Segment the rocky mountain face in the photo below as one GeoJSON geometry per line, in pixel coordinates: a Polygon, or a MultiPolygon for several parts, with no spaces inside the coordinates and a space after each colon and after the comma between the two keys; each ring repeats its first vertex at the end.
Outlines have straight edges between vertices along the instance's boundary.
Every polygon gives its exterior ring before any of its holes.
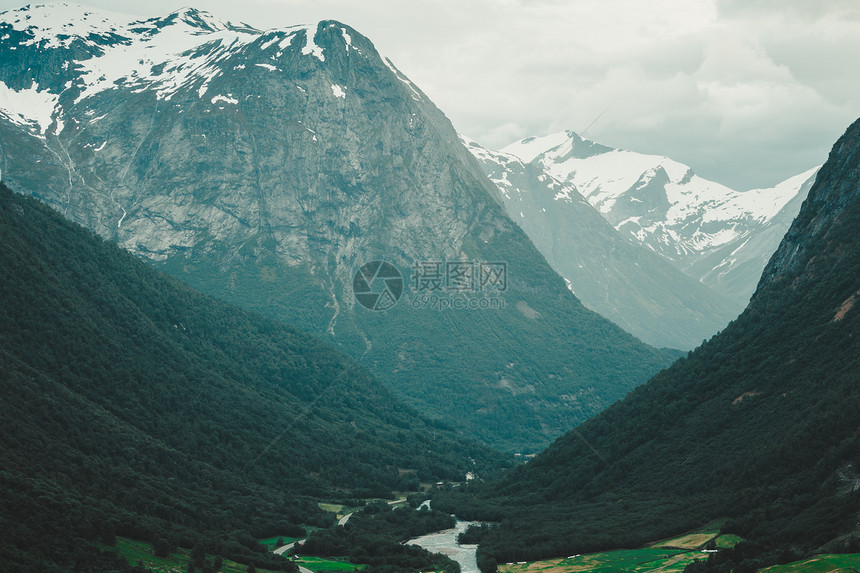
{"type": "Polygon", "coordinates": [[[732,315],[737,315],[746,305],[756,286],[762,270],[795,216],[815,179],[817,167],[788,179],[771,188],[739,192],[697,176],[691,168],[666,157],[642,154],[609,147],[583,138],[574,132],[569,131],[542,137],[530,137],[510,145],[503,150],[529,164],[535,164],[560,181],[573,187],[622,234],[675,264],[682,271],[730,301],[732,315]]]}
{"type": "Polygon", "coordinates": [[[856,553],[860,545],[857,528],[860,511],[860,434],[860,350],[858,301],[860,283],[860,119],[835,144],[799,212],[764,271],[756,291],[745,311],[719,334],[598,415],[561,438],[525,466],[510,472],[498,483],[458,493],[435,507],[457,508],[462,517],[502,521],[482,542],[484,564],[636,546],[695,530],[717,519],[726,519],[721,532],[738,535],[748,542],[710,559],[695,571],[753,570],[819,553],[856,553]]]}
{"type": "MultiPolygon", "coordinates": [[[[829,275],[838,273],[845,265],[854,263],[852,258],[856,250],[860,187],[860,119],[849,128],[832,149],[828,161],[819,172],[814,193],[810,193],[782,241],[765,268],[753,300],[764,295],[767,290],[790,279],[790,289],[799,290],[829,275]]],[[[847,298],[832,319],[839,322],[852,307],[855,294],[847,298]]],[[[860,276],[856,273],[844,275],[846,284],[857,283],[860,276]]]]}
{"type": "Polygon", "coordinates": [[[520,225],[551,265],[566,279],[568,286],[584,304],[650,344],[660,347],[691,349],[722,328],[736,316],[735,305],[710,288],[684,273],[669,261],[615,229],[582,196],[572,184],[559,181],[537,162],[525,163],[514,155],[487,150],[475,142],[464,138],[464,143],[496,186],[498,195],[511,218],[520,225]]]}
{"type": "Polygon", "coordinates": [[[675,354],[647,346],[581,305],[495,198],[493,188],[442,113],[360,33],[336,21],[264,31],[222,22],[192,8],[141,22],[65,4],[6,12],[0,18],[0,171],[11,189],[36,195],[68,216],[205,292],[287,321],[333,342],[374,371],[412,405],[474,437],[508,450],[533,450],[620,397],[671,361],[675,354]],[[373,261],[388,261],[401,277],[377,277],[373,261]],[[353,294],[384,294],[368,310],[353,294]],[[355,277],[360,268],[375,276],[355,277]]]}

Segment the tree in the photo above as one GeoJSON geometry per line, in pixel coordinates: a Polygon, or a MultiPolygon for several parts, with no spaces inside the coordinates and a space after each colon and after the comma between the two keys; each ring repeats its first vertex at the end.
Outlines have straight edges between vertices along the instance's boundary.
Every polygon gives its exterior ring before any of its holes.
{"type": "Polygon", "coordinates": [[[116,546],[116,533],[115,535],[116,522],[112,520],[106,522],[102,522],[100,529],[99,534],[100,539],[107,545],[112,546],[116,546]]]}
{"type": "Polygon", "coordinates": [[[170,545],[168,541],[164,538],[159,538],[153,545],[153,552],[156,557],[167,557],[170,552],[170,545]]]}
{"type": "Polygon", "coordinates": [[[190,557],[191,561],[194,565],[202,567],[205,563],[206,554],[205,547],[200,543],[195,544],[190,553],[190,557]]]}

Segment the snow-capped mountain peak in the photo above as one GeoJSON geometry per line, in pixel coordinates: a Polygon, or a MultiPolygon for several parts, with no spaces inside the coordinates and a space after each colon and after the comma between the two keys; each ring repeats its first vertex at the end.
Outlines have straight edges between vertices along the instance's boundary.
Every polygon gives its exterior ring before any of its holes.
{"type": "MultiPolygon", "coordinates": [[[[190,26],[200,28],[202,33],[211,32],[228,29],[234,29],[237,27],[229,23],[221,21],[205,10],[200,10],[189,7],[184,7],[172,13],[168,18],[173,16],[178,20],[190,26]]],[[[248,29],[251,27],[243,26],[248,29]]]]}
{"type": "Polygon", "coordinates": [[[29,38],[19,41],[20,46],[38,46],[42,48],[55,48],[68,47],[76,40],[105,36],[120,31],[129,19],[126,15],[103,10],[97,10],[73,3],[61,2],[55,3],[28,5],[18,9],[0,13],[0,19],[9,29],[23,34],[29,38]]]}
{"type": "MultiPolygon", "coordinates": [[[[331,21],[266,30],[225,22],[202,10],[183,8],[162,17],[136,20],[129,16],[102,10],[94,10],[74,3],[35,4],[0,14],[0,49],[18,61],[38,61],[40,65],[31,65],[0,83],[0,112],[16,124],[27,127],[35,135],[43,137],[48,133],[58,134],[65,126],[67,109],[104,92],[123,86],[136,93],[153,91],[158,100],[171,101],[179,91],[194,91],[201,100],[220,96],[229,102],[231,98],[222,94],[207,94],[212,80],[228,71],[241,70],[248,64],[276,73],[284,57],[308,57],[322,64],[326,59],[325,49],[316,42],[317,35],[329,27],[340,27],[340,33],[335,35],[348,53],[353,50],[360,54],[345,26],[331,21]],[[50,63],[54,57],[57,61],[56,71],[50,63]]],[[[336,97],[344,93],[342,85],[332,88],[336,97]]]]}
{"type": "Polygon", "coordinates": [[[532,161],[540,155],[550,150],[556,149],[570,139],[568,132],[560,132],[544,136],[531,136],[509,145],[503,148],[501,152],[515,155],[527,163],[532,161]]]}
{"type": "Polygon", "coordinates": [[[765,224],[778,214],[797,193],[801,184],[818,170],[814,168],[770,189],[758,189],[740,192],[696,175],[690,167],[664,156],[645,154],[610,147],[585,139],[571,130],[543,137],[527,138],[503,148],[505,152],[517,155],[524,161],[538,164],[557,179],[571,184],[619,230],[627,233],[653,250],[679,263],[688,255],[701,255],[720,248],[743,237],[752,226],[765,224]]]}

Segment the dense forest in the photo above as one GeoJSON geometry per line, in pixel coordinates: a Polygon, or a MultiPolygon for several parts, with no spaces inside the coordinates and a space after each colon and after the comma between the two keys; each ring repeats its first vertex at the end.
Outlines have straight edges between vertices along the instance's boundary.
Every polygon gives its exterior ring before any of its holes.
{"type": "Polygon", "coordinates": [[[329,347],[280,323],[250,314],[199,294],[64,218],[36,200],[15,194],[0,188],[0,450],[0,570],[98,570],[103,559],[91,544],[124,536],[190,548],[204,541],[210,553],[273,568],[291,568],[289,561],[266,554],[254,539],[296,530],[300,526],[328,526],[334,518],[317,507],[319,499],[390,497],[392,491],[414,491],[422,481],[462,480],[468,470],[483,475],[508,462],[484,447],[461,441],[450,428],[427,420],[398,401],[371,374],[329,347]]]}
{"type": "Polygon", "coordinates": [[[794,224],[771,261],[747,310],[722,332],[616,404],[559,439],[544,453],[496,482],[447,493],[433,500],[436,508],[457,511],[461,517],[498,522],[481,536],[479,563],[486,573],[499,563],[641,545],[688,531],[722,517],[724,532],[738,534],[747,541],[693,569],[697,570],[746,571],[820,551],[860,551],[857,522],[860,511],[860,338],[860,299],[860,120],[838,141],[794,224]]]}

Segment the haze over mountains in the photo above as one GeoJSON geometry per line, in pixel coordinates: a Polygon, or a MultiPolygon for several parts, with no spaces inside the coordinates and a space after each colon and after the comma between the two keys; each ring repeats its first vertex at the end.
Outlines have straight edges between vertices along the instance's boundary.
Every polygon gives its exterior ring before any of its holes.
{"type": "Polygon", "coordinates": [[[537,163],[524,163],[514,155],[486,150],[474,141],[465,141],[467,147],[480,162],[488,176],[496,183],[499,195],[512,219],[518,222],[547,260],[567,280],[568,286],[585,305],[610,319],[641,339],[656,346],[690,349],[715,333],[737,315],[730,301],[681,271],[670,262],[616,230],[578,192],[571,184],[560,182],[537,163]]]}
{"type": "Polygon", "coordinates": [[[336,22],[263,31],[225,23],[192,8],[138,23],[69,4],[50,8],[33,7],[4,14],[0,26],[4,104],[0,128],[3,180],[14,190],[36,195],[71,218],[205,292],[283,320],[333,342],[375,372],[412,406],[457,426],[463,433],[504,449],[532,451],[625,394],[678,356],[643,344],[613,324],[582,306],[494,197],[494,189],[442,113],[360,33],[336,22]],[[383,313],[366,310],[353,297],[353,278],[359,267],[376,259],[392,262],[404,276],[403,300],[383,313]],[[424,273],[436,263],[481,268],[482,263],[504,266],[505,281],[493,285],[436,283],[424,273]],[[457,300],[465,309],[443,308],[457,300]]]}
{"type": "Polygon", "coordinates": [[[498,152],[487,151],[472,141],[465,142],[494,182],[511,218],[518,222],[557,271],[570,281],[571,288],[585,304],[651,344],[691,349],[723,327],[745,307],[764,266],[796,214],[816,176],[816,167],[769,188],[739,192],[696,176],[691,168],[667,158],[611,148],[568,131],[543,137],[529,137],[498,152]],[[594,207],[618,232],[606,228],[586,206],[594,207]],[[625,240],[659,256],[622,244],[625,240]]]}

